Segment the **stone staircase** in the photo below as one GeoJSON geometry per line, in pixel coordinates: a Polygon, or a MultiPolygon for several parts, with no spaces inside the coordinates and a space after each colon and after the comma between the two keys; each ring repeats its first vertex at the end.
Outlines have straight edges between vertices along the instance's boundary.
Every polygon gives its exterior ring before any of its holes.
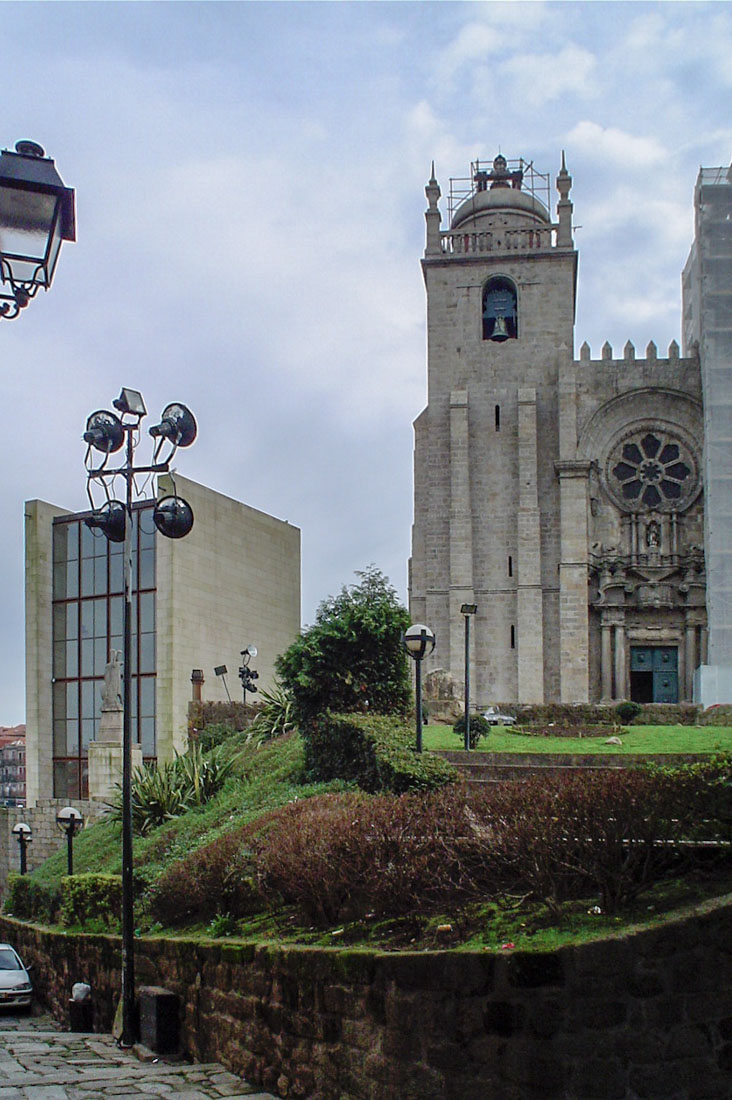
{"type": "Polygon", "coordinates": [[[650,755],[636,755],[613,753],[598,754],[498,753],[493,752],[442,750],[434,753],[454,764],[470,784],[485,784],[508,781],[523,781],[538,775],[549,776],[576,774],[581,771],[599,771],[635,767],[649,763],[656,763],[668,766],[678,766],[698,760],[698,756],[674,754],[650,755]]]}

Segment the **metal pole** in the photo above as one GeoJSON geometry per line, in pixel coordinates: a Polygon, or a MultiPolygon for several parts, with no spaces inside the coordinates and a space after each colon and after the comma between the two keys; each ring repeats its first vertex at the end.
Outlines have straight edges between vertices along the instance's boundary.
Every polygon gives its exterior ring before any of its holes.
{"type": "Polygon", "coordinates": [[[20,849],[20,874],[25,875],[27,870],[26,863],[26,841],[24,833],[21,832],[18,837],[20,849]]]}
{"type": "Polygon", "coordinates": [[[67,827],[67,872],[68,876],[73,876],[73,835],[74,829],[73,825],[70,821],[67,827]]]}
{"type": "Polygon", "coordinates": [[[465,747],[465,751],[470,751],[470,674],[469,656],[470,634],[470,615],[466,613],[465,618],[465,747]]]}
{"type": "Polygon", "coordinates": [[[417,658],[415,662],[416,666],[416,749],[417,753],[422,753],[422,696],[421,673],[421,659],[417,658]]]}
{"type": "Polygon", "coordinates": [[[133,451],[132,426],[127,426],[126,500],[124,559],[124,627],[123,680],[123,771],[122,794],[122,1030],[121,1046],[132,1047],[136,1039],[135,1011],[133,863],[132,836],[131,787],[132,753],[131,705],[132,661],[131,627],[132,623],[132,489],[133,451]]]}

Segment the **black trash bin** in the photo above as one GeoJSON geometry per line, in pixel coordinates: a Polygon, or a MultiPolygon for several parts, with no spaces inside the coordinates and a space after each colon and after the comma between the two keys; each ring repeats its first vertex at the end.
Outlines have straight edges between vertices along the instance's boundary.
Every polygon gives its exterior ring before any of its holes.
{"type": "Polygon", "coordinates": [[[91,998],[83,1000],[69,999],[69,1030],[72,1032],[93,1032],[93,1008],[91,998]]]}

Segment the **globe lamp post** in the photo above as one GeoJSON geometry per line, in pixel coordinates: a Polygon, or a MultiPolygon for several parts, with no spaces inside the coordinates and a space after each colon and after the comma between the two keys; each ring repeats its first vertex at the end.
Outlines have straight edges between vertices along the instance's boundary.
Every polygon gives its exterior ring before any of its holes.
{"type": "Polygon", "coordinates": [[[413,624],[402,634],[402,645],[409,656],[415,661],[416,671],[416,749],[417,753],[422,753],[422,698],[421,667],[423,659],[431,654],[435,645],[435,634],[429,627],[422,624],[413,624]]]}
{"type": "Polygon", "coordinates": [[[32,842],[32,831],[30,826],[24,822],[20,822],[13,826],[12,833],[16,837],[19,847],[19,858],[20,874],[25,875],[27,871],[27,862],[26,858],[27,850],[27,845],[32,842]]]}
{"type": "Polygon", "coordinates": [[[84,821],[83,814],[76,807],[68,806],[60,810],[57,815],[56,820],[58,826],[65,834],[67,838],[67,873],[69,876],[73,875],[73,840],[75,835],[83,826],[84,821]]]}

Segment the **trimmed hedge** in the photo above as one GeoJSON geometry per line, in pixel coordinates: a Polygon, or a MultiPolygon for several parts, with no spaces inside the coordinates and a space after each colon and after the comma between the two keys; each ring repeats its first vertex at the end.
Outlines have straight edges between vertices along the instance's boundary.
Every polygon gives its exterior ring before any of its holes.
{"type": "Polygon", "coordinates": [[[60,905],[60,892],[58,888],[41,884],[28,875],[20,875],[12,871],[8,876],[7,891],[3,906],[3,912],[9,915],[41,924],[52,924],[56,922],[60,905]]]}
{"type": "Polygon", "coordinates": [[[86,873],[64,877],[61,884],[60,923],[65,927],[79,927],[83,930],[97,932],[118,932],[120,928],[120,920],[122,896],[122,876],[97,873],[86,873]]]}
{"type": "MultiPolygon", "coordinates": [[[[525,726],[537,725],[542,726],[556,725],[567,726],[609,725],[615,721],[617,704],[521,704],[497,703],[500,709],[516,715],[518,725],[525,726]]],[[[682,725],[711,724],[725,726],[732,726],[732,708],[714,707],[704,712],[700,706],[688,703],[676,704],[643,704],[639,715],[633,720],[632,725],[682,725]]]]}
{"type": "Polygon", "coordinates": [[[396,794],[417,790],[431,790],[456,780],[457,771],[444,760],[429,753],[417,754],[415,750],[415,732],[402,717],[365,714],[335,714],[327,712],[309,724],[304,737],[306,752],[305,764],[308,778],[318,781],[340,779],[357,783],[362,790],[372,793],[389,791],[396,794]]]}

